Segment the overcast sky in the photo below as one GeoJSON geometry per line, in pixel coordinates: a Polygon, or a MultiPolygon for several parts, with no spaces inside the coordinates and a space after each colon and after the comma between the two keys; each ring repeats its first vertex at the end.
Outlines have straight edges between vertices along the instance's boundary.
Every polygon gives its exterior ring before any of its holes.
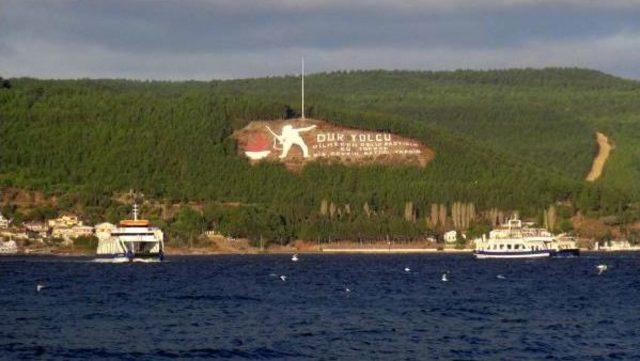
{"type": "Polygon", "coordinates": [[[0,77],[75,78],[198,79],[222,79],[299,73],[300,57],[304,55],[308,72],[316,72],[351,69],[410,69],[429,70],[478,69],[518,67],[573,66],[593,68],[621,76],[640,79],[640,0],[425,0],[421,1],[385,0],[176,0],[172,1],[118,0],[0,0],[0,77]]]}

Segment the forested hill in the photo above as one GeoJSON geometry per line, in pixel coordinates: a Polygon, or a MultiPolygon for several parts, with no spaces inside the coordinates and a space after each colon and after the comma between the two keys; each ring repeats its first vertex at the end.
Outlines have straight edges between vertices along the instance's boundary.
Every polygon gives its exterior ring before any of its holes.
{"type": "Polygon", "coordinates": [[[92,218],[115,217],[110,196],[134,188],[154,199],[169,201],[197,201],[209,206],[208,223],[219,224],[228,215],[264,220],[262,225],[281,238],[317,236],[348,237],[378,233],[412,234],[420,232],[433,204],[473,203],[478,213],[492,209],[519,210],[523,215],[536,216],[557,201],[567,206],[565,218],[579,210],[587,214],[615,214],[637,219],[635,205],[640,199],[640,83],[589,70],[547,68],[486,71],[426,72],[394,71],[358,71],[315,74],[307,77],[306,116],[364,129],[388,129],[399,134],[419,139],[436,151],[436,159],[425,168],[368,166],[310,165],[295,175],[276,163],[252,167],[237,154],[231,134],[252,120],[298,116],[299,110],[299,78],[295,76],[206,82],[151,82],[120,80],[54,80],[10,79],[0,87],[0,181],[3,185],[38,190],[73,198],[92,211],[92,218]],[[615,146],[601,178],[592,185],[584,181],[596,152],[595,131],[606,133],[615,146]],[[321,212],[323,201],[338,210],[330,215],[321,212]],[[245,212],[224,207],[228,203],[241,204],[245,212]]]}

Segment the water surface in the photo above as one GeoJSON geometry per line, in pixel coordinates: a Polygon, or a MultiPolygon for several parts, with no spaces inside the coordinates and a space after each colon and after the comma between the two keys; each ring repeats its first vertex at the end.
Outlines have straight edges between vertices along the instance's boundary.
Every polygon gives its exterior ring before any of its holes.
{"type": "Polygon", "coordinates": [[[171,257],[161,264],[101,264],[78,258],[0,257],[0,359],[123,359],[289,359],[492,360],[543,359],[574,360],[640,359],[640,255],[631,253],[612,254],[586,254],[577,259],[549,260],[475,260],[469,255],[302,255],[296,264],[286,255],[171,257]],[[595,266],[604,262],[610,270],[598,277],[595,266]],[[441,274],[449,270],[449,282],[441,282],[441,274]],[[39,292],[35,291],[38,283],[46,286],[39,292]]]}

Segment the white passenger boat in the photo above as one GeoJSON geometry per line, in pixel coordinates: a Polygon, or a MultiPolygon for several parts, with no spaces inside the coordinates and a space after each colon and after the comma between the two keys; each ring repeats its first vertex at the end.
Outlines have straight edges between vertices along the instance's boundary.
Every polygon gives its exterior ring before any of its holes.
{"type": "Polygon", "coordinates": [[[156,260],[163,260],[164,256],[164,238],[163,233],[159,228],[151,226],[149,220],[138,219],[138,206],[134,203],[133,210],[133,220],[121,220],[116,228],[110,229],[110,234],[106,237],[99,238],[97,252],[99,258],[115,259],[113,261],[136,261],[145,259],[156,260]]]}
{"type": "Polygon", "coordinates": [[[533,228],[523,225],[521,220],[515,218],[508,220],[507,224],[491,231],[489,237],[480,239],[476,241],[476,247],[474,253],[475,257],[479,259],[498,258],[506,259],[515,258],[537,258],[554,257],[577,256],[580,251],[576,248],[568,248],[561,245],[559,243],[550,232],[543,228],[533,228]]]}

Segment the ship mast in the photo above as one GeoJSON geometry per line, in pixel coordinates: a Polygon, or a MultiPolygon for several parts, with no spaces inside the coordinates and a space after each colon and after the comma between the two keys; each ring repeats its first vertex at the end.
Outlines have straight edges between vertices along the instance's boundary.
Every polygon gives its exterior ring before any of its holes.
{"type": "Polygon", "coordinates": [[[137,203],[134,203],[133,208],[133,216],[134,220],[138,220],[138,207],[137,203]]]}

